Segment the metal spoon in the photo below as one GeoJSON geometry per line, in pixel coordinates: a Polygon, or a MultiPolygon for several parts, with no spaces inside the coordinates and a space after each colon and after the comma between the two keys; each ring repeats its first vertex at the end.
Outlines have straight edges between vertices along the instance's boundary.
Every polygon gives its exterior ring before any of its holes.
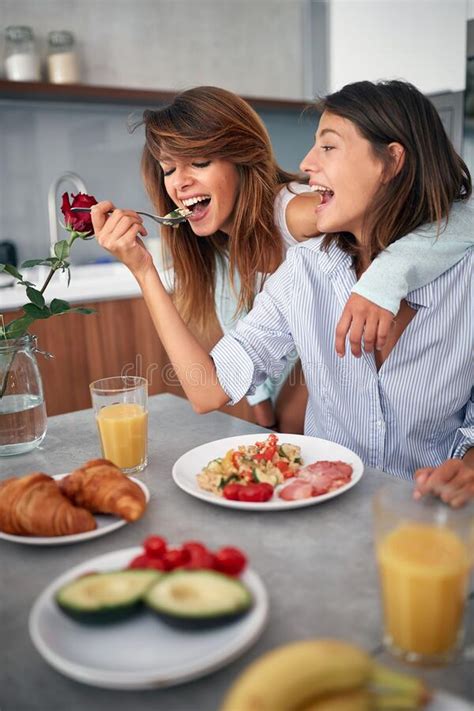
{"type": "MultiPolygon", "coordinates": [[[[158,223],[163,225],[175,227],[180,223],[184,222],[191,213],[191,211],[186,208],[178,208],[163,216],[159,216],[143,211],[136,211],[138,214],[146,216],[158,223]]],[[[92,208],[88,207],[72,207],[71,212],[90,212],[92,208]]]]}

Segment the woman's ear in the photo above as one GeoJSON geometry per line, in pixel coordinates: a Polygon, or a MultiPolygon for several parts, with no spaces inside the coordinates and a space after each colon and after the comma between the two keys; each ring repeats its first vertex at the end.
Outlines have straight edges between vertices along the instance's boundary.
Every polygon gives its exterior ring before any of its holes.
{"type": "Polygon", "coordinates": [[[392,178],[399,173],[403,166],[405,158],[405,149],[399,142],[393,142],[388,145],[388,150],[390,155],[392,159],[392,173],[390,177],[392,178]]]}

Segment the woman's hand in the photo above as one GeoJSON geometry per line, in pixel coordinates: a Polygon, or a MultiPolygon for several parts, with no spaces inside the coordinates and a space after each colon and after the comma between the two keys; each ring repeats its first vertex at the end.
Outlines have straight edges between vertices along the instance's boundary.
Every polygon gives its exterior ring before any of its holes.
{"type": "Polygon", "coordinates": [[[99,244],[127,266],[135,276],[143,273],[153,266],[152,258],[139,236],[146,236],[148,231],[144,228],[142,217],[132,210],[116,209],[111,201],[102,201],[92,207],[91,212],[94,233],[99,244]]]}
{"type": "Polygon", "coordinates": [[[357,294],[350,294],[336,328],[335,348],[337,353],[342,358],[345,354],[345,341],[348,334],[352,353],[355,357],[360,357],[362,353],[362,338],[364,342],[364,350],[371,353],[374,349],[381,350],[385,344],[394,320],[394,315],[390,311],[379,306],[364,297],[357,294]]]}
{"type": "Polygon", "coordinates": [[[474,498],[474,469],[461,459],[449,459],[436,468],[423,468],[416,471],[415,476],[416,482],[413,496],[417,500],[430,493],[437,495],[446,503],[450,504],[454,508],[458,508],[474,498]]]}

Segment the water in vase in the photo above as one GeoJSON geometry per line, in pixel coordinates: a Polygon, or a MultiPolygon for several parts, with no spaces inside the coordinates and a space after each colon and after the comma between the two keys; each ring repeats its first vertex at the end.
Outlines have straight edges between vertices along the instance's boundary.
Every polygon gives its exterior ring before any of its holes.
{"type": "Polygon", "coordinates": [[[24,453],[34,448],[40,444],[46,434],[47,420],[45,404],[42,395],[26,393],[28,394],[12,394],[3,396],[0,400],[0,455],[11,455],[24,453]]]}

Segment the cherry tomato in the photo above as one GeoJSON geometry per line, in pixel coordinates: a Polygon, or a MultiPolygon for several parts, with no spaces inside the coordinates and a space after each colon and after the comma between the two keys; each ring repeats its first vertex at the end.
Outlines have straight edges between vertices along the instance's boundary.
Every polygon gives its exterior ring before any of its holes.
{"type": "Polygon", "coordinates": [[[234,483],[230,483],[223,487],[223,496],[228,499],[233,500],[239,500],[239,493],[242,485],[234,483]]]}
{"type": "Polygon", "coordinates": [[[167,542],[163,537],[157,536],[152,535],[145,539],[143,546],[146,554],[151,557],[156,558],[161,558],[167,549],[167,542]]]}
{"type": "Polygon", "coordinates": [[[214,566],[214,556],[202,543],[195,541],[184,542],[182,548],[189,554],[189,558],[183,567],[190,569],[212,569],[214,566]]]}
{"type": "Polygon", "coordinates": [[[133,558],[133,559],[129,564],[128,568],[147,568],[148,566],[149,559],[147,555],[145,554],[141,554],[133,558]]]}
{"type": "Polygon", "coordinates": [[[241,491],[239,493],[239,500],[245,502],[263,502],[269,500],[273,495],[273,488],[269,483],[258,483],[250,484],[241,487],[241,491]]]}
{"type": "Polygon", "coordinates": [[[267,461],[271,461],[274,455],[276,450],[276,446],[270,446],[264,451],[263,455],[265,460],[267,461]]]}
{"type": "Polygon", "coordinates": [[[276,466],[279,470],[280,472],[284,474],[288,470],[289,466],[289,463],[288,462],[284,460],[279,460],[281,461],[276,462],[276,466]]]}
{"type": "Polygon", "coordinates": [[[224,547],[218,550],[215,554],[215,567],[218,571],[228,575],[236,576],[240,574],[244,569],[247,563],[247,560],[245,556],[237,547],[224,547]]]}
{"type": "Polygon", "coordinates": [[[164,571],[168,570],[168,569],[163,559],[148,557],[148,562],[146,567],[150,569],[155,569],[160,571],[164,571]]]}
{"type": "Polygon", "coordinates": [[[184,566],[190,559],[190,553],[182,548],[173,548],[166,551],[162,559],[165,566],[167,570],[172,570],[176,568],[184,566]]]}

